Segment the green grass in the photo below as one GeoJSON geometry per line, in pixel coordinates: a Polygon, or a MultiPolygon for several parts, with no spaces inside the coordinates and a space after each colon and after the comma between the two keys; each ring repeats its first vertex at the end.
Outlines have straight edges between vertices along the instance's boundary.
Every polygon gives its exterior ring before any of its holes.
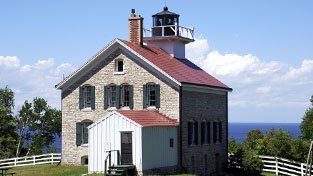
{"type": "Polygon", "coordinates": [[[36,175],[41,176],[41,175],[46,176],[81,176],[81,174],[84,174],[88,172],[88,170],[87,166],[67,166],[59,165],[61,166],[54,165],[50,165],[48,164],[46,165],[27,166],[23,167],[17,167],[9,170],[9,172],[16,172],[17,174],[17,176],[32,176],[36,175]]]}
{"type": "MultiPolygon", "coordinates": [[[[48,165],[24,166],[26,167],[17,167],[9,170],[9,172],[16,172],[18,176],[32,176],[36,175],[41,176],[80,176],[87,173],[89,171],[88,170],[87,166],[69,166],[59,165],[61,166],[46,164],[48,165]]],[[[276,174],[268,173],[264,172],[263,174],[262,172],[262,176],[273,176],[276,174]]],[[[188,174],[187,174],[184,174],[180,175],[171,175],[174,176],[193,176],[188,174]]],[[[104,174],[90,174],[92,175],[87,175],[90,176],[99,176],[104,174]]]]}

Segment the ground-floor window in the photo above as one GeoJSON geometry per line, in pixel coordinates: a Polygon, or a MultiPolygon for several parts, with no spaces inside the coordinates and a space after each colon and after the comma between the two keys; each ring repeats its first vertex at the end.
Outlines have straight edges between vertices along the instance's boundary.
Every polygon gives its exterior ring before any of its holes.
{"type": "Polygon", "coordinates": [[[77,122],[76,125],[76,145],[79,146],[83,144],[87,144],[88,142],[88,129],[87,127],[93,123],[91,120],[86,119],[81,122],[77,122]]]}

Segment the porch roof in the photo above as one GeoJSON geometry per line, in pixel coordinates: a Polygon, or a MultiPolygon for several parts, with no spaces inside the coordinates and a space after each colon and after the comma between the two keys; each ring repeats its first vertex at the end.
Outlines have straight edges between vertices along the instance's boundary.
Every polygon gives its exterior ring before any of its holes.
{"type": "Polygon", "coordinates": [[[130,119],[141,125],[142,127],[161,126],[178,126],[178,124],[177,120],[173,119],[172,119],[161,113],[155,110],[117,110],[117,112],[130,119]]]}

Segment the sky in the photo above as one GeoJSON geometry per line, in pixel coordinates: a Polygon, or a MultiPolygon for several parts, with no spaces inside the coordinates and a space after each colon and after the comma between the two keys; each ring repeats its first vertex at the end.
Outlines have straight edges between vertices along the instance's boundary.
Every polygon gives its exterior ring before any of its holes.
{"type": "Polygon", "coordinates": [[[234,89],[229,94],[229,122],[238,122],[295,123],[301,122],[305,110],[311,106],[309,100],[313,92],[313,1],[264,0],[260,1],[236,0],[180,1],[176,0],[148,1],[133,0],[123,1],[119,0],[111,1],[95,0],[91,1],[73,0],[62,1],[58,0],[50,1],[31,0],[27,1],[3,0],[0,4],[0,88],[7,86],[15,92],[15,106],[18,110],[25,100],[31,101],[35,97],[44,97],[50,105],[59,109],[61,104],[60,91],[55,89],[54,85],[61,81],[63,77],[68,75],[81,66],[92,56],[116,38],[128,39],[128,18],[132,9],[136,9],[136,13],[144,17],[144,28],[150,28],[152,24],[152,15],[163,10],[164,5],[167,5],[170,11],[180,14],[180,25],[195,28],[195,42],[186,45],[186,54],[188,58],[210,74],[234,89]]]}

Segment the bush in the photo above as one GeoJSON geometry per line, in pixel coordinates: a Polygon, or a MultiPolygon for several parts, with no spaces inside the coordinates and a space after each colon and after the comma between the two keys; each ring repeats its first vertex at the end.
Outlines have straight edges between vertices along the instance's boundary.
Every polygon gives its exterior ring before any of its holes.
{"type": "Polygon", "coordinates": [[[242,163],[243,165],[244,175],[256,175],[256,176],[261,174],[263,166],[263,162],[262,161],[258,156],[256,152],[252,150],[249,150],[244,152],[242,163]]]}

